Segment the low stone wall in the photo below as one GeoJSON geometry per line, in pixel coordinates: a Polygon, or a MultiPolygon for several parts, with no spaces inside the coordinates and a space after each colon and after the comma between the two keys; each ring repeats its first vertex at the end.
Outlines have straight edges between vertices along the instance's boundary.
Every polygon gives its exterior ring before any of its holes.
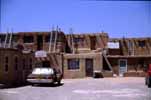
{"type": "Polygon", "coordinates": [[[103,73],[102,71],[103,77],[113,77],[113,72],[108,71],[104,71],[103,73]]]}
{"type": "Polygon", "coordinates": [[[128,72],[124,73],[124,75],[122,76],[127,77],[145,77],[146,73],[142,71],[138,72],[128,72]]]}

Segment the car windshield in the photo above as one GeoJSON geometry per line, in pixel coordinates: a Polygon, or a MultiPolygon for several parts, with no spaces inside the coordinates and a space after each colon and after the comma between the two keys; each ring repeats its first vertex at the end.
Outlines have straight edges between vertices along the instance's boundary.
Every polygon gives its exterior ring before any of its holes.
{"type": "Polygon", "coordinates": [[[54,72],[52,68],[35,68],[32,73],[33,74],[53,74],[54,72]]]}

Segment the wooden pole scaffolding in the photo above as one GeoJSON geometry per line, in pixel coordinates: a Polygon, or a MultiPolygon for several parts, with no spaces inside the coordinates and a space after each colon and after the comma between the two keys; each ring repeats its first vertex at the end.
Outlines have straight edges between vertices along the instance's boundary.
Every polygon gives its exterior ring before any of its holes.
{"type": "Polygon", "coordinates": [[[49,54],[51,50],[51,48],[52,42],[51,44],[53,35],[54,28],[52,26],[52,32],[51,30],[50,34],[49,47],[49,54]]]}
{"type": "Polygon", "coordinates": [[[12,31],[10,34],[9,43],[8,47],[11,48],[12,37],[13,33],[13,28],[12,31]]]}
{"type": "Polygon", "coordinates": [[[55,39],[54,44],[54,48],[53,52],[57,51],[56,50],[56,45],[58,33],[58,25],[57,28],[55,32],[55,39]]]}
{"type": "Polygon", "coordinates": [[[104,53],[104,50],[102,54],[107,64],[111,71],[113,71],[113,69],[106,55],[106,53],[104,53]]]}
{"type": "Polygon", "coordinates": [[[5,37],[4,46],[5,49],[6,47],[8,35],[9,34],[8,29],[5,37]]]}
{"type": "Polygon", "coordinates": [[[0,47],[2,47],[1,37],[0,40],[0,47]]]}
{"type": "Polygon", "coordinates": [[[151,54],[151,45],[148,37],[146,41],[146,45],[148,53],[149,54],[151,54]]]}
{"type": "Polygon", "coordinates": [[[99,33],[96,34],[96,38],[98,45],[98,47],[101,48],[101,41],[103,43],[101,38],[100,37],[99,33]]]}
{"type": "Polygon", "coordinates": [[[73,31],[71,27],[70,30],[71,40],[72,52],[74,55],[75,51],[74,44],[75,46],[74,42],[73,31]]]}

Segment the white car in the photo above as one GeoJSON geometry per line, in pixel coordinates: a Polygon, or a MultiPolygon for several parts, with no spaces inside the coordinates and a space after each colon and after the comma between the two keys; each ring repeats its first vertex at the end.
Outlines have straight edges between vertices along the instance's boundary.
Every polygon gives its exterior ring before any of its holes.
{"type": "Polygon", "coordinates": [[[49,83],[53,83],[58,82],[56,83],[60,84],[62,77],[61,71],[58,69],[50,68],[46,68],[42,67],[44,68],[37,68],[33,69],[32,73],[29,75],[28,74],[27,80],[29,83],[34,84],[49,83]]]}

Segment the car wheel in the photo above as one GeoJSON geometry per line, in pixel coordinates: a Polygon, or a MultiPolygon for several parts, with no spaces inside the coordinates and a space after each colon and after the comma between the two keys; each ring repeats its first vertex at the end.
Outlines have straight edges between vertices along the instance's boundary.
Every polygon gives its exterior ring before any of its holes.
{"type": "Polygon", "coordinates": [[[145,81],[145,85],[147,85],[147,81],[145,81]]]}
{"type": "Polygon", "coordinates": [[[59,86],[61,84],[61,80],[58,80],[57,83],[59,86]]]}
{"type": "Polygon", "coordinates": [[[145,78],[145,85],[147,85],[147,78],[145,78]]]}
{"type": "Polygon", "coordinates": [[[151,79],[149,79],[148,83],[147,83],[149,88],[151,88],[151,79]]]}
{"type": "Polygon", "coordinates": [[[36,85],[32,83],[31,86],[32,86],[36,85]]]}
{"type": "Polygon", "coordinates": [[[148,86],[148,88],[151,88],[151,83],[149,83],[148,86]]]}

